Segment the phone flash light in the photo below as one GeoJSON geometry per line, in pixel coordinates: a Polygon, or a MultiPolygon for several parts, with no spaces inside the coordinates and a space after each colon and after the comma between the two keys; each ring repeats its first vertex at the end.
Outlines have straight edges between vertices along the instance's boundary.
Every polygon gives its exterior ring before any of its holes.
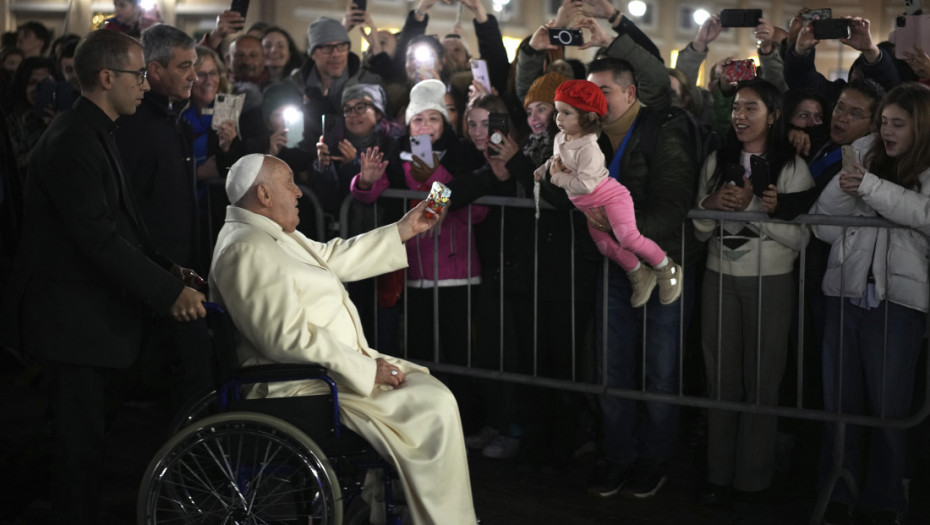
{"type": "Polygon", "coordinates": [[[422,45],[416,47],[414,51],[414,57],[416,61],[421,62],[425,62],[433,60],[433,52],[428,46],[422,45]]]}
{"type": "Polygon", "coordinates": [[[140,8],[145,11],[147,11],[155,8],[156,4],[156,0],[141,0],[139,3],[140,8]]]}
{"type": "Polygon", "coordinates": [[[284,119],[286,123],[292,123],[297,121],[300,117],[300,111],[297,107],[293,106],[289,106],[284,109],[283,114],[284,119]]]}

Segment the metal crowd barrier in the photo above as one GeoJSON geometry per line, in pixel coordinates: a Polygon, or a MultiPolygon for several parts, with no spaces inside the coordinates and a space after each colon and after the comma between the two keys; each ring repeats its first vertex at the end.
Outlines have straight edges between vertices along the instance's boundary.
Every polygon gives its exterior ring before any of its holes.
{"type": "MultiPolygon", "coordinates": [[[[717,399],[683,393],[686,326],[680,326],[678,395],[645,391],[645,369],[641,370],[642,386],[638,389],[622,389],[607,386],[606,371],[599,382],[586,381],[578,377],[574,365],[570,380],[544,377],[537,374],[536,364],[538,348],[535,305],[534,301],[533,373],[529,374],[504,370],[503,318],[500,322],[500,365],[497,369],[473,368],[470,357],[466,366],[444,363],[439,358],[439,333],[434,338],[434,361],[426,363],[430,368],[441,372],[516,383],[561,389],[590,394],[605,394],[633,400],[668,403],[688,407],[734,411],[833,423],[837,426],[833,477],[821,494],[810,523],[819,523],[834,485],[841,478],[850,478],[842,469],[845,425],[860,425],[869,427],[906,429],[915,426],[930,415],[930,387],[924,386],[922,406],[909,417],[898,419],[822,410],[804,406],[804,362],[805,344],[804,291],[807,248],[799,256],[797,333],[797,400],[794,406],[766,405],[757,402],[741,402],[719,399],[719,387],[717,399]]],[[[805,225],[832,225],[846,227],[903,228],[880,218],[801,215],[790,223],[805,225]]],[[[762,213],[728,212],[693,210],[688,215],[688,219],[710,219],[718,221],[724,220],[746,222],[781,222],[762,213]]],[[[473,204],[501,207],[501,233],[505,227],[508,209],[536,207],[532,199],[496,197],[482,197],[473,204]]],[[[384,192],[381,199],[401,199],[405,204],[412,199],[423,199],[427,193],[404,190],[389,189],[384,192]]],[[[340,213],[342,226],[341,236],[350,236],[344,227],[356,203],[350,194],[344,202],[340,213]]],[[[538,263],[538,220],[534,234],[534,300],[539,288],[538,263]]],[[[572,346],[565,351],[570,352],[573,365],[580,349],[576,347],[574,313],[577,305],[573,299],[570,306],[572,318],[572,346]]],[[[437,290],[434,294],[434,322],[438,321],[441,311],[437,290]]],[[[586,220],[578,212],[561,212],[566,214],[566,220],[586,220]]],[[[500,280],[500,303],[502,316],[505,278],[504,274],[500,280]]],[[[575,254],[572,250],[569,277],[574,284],[575,254]]],[[[603,304],[595,306],[607,309],[607,279],[603,279],[605,291],[603,304]]],[[[930,385],[930,358],[923,374],[928,380],[924,385],[930,385]]],[[[404,342],[409,340],[409,323],[404,322],[404,342]]],[[[603,317],[603,337],[606,344],[606,313],[603,317]]],[[[501,269],[504,255],[502,233],[500,251],[501,269]]],[[[602,271],[606,271],[609,262],[604,258],[602,271]]],[[[470,307],[468,324],[473,324],[470,307]]],[[[642,351],[646,349],[644,329],[642,351]]],[[[541,208],[554,209],[543,202],[541,208]]],[[[606,357],[607,345],[602,344],[603,352],[606,357]]],[[[758,307],[758,314],[761,318],[763,309],[758,307]]],[[[472,348],[473,343],[469,337],[468,348],[472,348]]],[[[761,348],[761,342],[757,342],[757,353],[761,348]]],[[[688,261],[677,261],[684,267],[688,261]]],[[[469,307],[472,295],[469,285],[469,307]]],[[[696,302],[694,308],[699,308],[701,304],[696,302]]],[[[757,357],[757,375],[760,361],[757,357]]],[[[572,298],[577,292],[572,288],[572,298]]],[[[699,296],[701,291],[697,288],[695,292],[699,296]]],[[[702,264],[698,271],[705,271],[702,264]]],[[[378,348],[376,339],[373,346],[378,348]]],[[[570,244],[566,249],[573,250],[570,244]]],[[[584,351],[594,352],[593,348],[584,351]]]]}

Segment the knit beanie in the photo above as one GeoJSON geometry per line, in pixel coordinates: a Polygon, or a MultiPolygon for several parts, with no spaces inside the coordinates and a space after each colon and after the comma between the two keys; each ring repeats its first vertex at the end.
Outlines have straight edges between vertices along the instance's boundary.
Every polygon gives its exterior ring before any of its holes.
{"type": "Polygon", "coordinates": [[[524,108],[534,102],[544,102],[553,105],[556,88],[562,83],[570,80],[570,78],[557,72],[549,72],[535,79],[524,97],[524,108]]]}
{"type": "Polygon", "coordinates": [[[325,16],[322,16],[310,25],[307,32],[309,44],[308,51],[308,55],[312,55],[316,47],[320,45],[334,42],[339,43],[351,41],[345,28],[339,21],[325,16]]]}
{"type": "Polygon", "coordinates": [[[444,83],[435,79],[426,79],[416,84],[410,91],[410,101],[406,109],[405,123],[409,125],[413,116],[426,110],[436,110],[442,114],[447,123],[450,119],[445,103],[445,98],[446,88],[444,83]]]}
{"type": "Polygon", "coordinates": [[[583,112],[595,112],[598,116],[603,117],[606,113],[606,100],[600,89],[592,82],[585,80],[569,80],[559,85],[555,92],[554,101],[560,101],[570,105],[583,112]]]}
{"type": "Polygon", "coordinates": [[[344,106],[350,99],[361,99],[371,104],[384,116],[386,113],[384,105],[386,97],[383,89],[380,85],[374,84],[355,84],[343,89],[341,104],[344,106]]]}

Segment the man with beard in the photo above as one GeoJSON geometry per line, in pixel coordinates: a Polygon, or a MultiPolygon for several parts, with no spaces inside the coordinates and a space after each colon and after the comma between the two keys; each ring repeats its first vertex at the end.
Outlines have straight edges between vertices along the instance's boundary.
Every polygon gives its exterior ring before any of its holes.
{"type": "Polygon", "coordinates": [[[304,94],[307,105],[305,113],[305,138],[316,138],[323,134],[322,120],[324,116],[335,121],[342,109],[342,93],[346,87],[360,83],[369,84],[381,84],[381,77],[363,68],[359,57],[352,52],[349,36],[344,26],[335,20],[324,16],[312,23],[308,28],[309,58],[300,69],[292,74],[291,79],[304,94]]]}

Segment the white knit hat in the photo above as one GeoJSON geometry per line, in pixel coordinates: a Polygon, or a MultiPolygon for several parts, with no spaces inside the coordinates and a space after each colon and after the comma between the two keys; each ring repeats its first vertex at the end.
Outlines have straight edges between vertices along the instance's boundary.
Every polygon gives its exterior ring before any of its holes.
{"type": "Polygon", "coordinates": [[[230,203],[235,204],[245,195],[252,186],[258,175],[265,159],[266,155],[257,153],[247,155],[241,158],[233,164],[228,173],[225,186],[226,192],[230,203]]]}
{"type": "Polygon", "coordinates": [[[409,124],[413,116],[426,110],[436,110],[442,114],[447,123],[450,119],[445,103],[446,85],[439,80],[433,79],[427,79],[419,82],[410,90],[410,100],[406,110],[406,124],[409,124]]]}

